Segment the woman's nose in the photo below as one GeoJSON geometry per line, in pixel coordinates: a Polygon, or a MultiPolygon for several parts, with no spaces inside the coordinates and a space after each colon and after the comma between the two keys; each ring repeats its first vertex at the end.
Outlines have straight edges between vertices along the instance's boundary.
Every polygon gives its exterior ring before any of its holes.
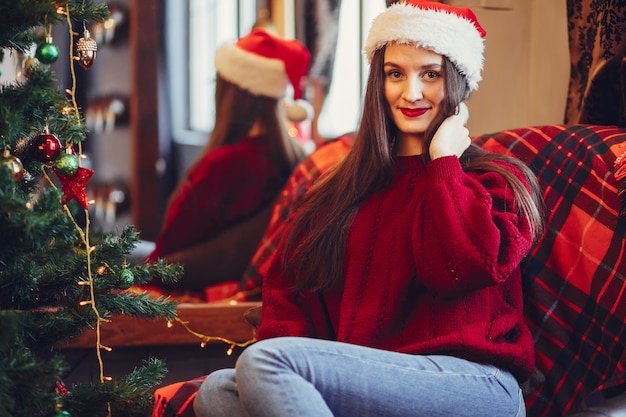
{"type": "Polygon", "coordinates": [[[404,99],[410,102],[414,102],[423,98],[423,84],[419,78],[420,77],[408,77],[404,94],[404,99]]]}

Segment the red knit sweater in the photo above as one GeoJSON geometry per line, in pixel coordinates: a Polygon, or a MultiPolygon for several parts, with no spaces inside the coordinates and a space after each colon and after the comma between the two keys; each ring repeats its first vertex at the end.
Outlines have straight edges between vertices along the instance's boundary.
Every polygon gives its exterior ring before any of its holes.
{"type": "Polygon", "coordinates": [[[170,200],[162,229],[155,243],[155,250],[148,256],[147,261],[155,261],[160,257],[195,245],[216,236],[229,228],[251,216],[276,198],[286,179],[269,157],[269,145],[259,137],[246,137],[236,144],[222,146],[204,154],[202,158],[192,166],[178,185],[170,200]]]}
{"type": "MultiPolygon", "coordinates": [[[[284,245],[280,243],[263,285],[263,313],[259,339],[290,335],[331,339],[389,350],[417,354],[446,354],[495,365],[513,372],[521,382],[528,377],[534,366],[533,339],[523,319],[520,262],[530,249],[532,242],[530,227],[516,213],[512,188],[500,174],[489,172],[464,173],[456,156],[440,158],[425,165],[420,156],[397,158],[392,183],[389,188],[371,197],[362,207],[352,223],[346,247],[345,280],[341,289],[321,296],[313,293],[294,295],[292,278],[282,273],[280,266],[284,245]]],[[[513,166],[506,167],[522,178],[522,174],[513,166]]]]}

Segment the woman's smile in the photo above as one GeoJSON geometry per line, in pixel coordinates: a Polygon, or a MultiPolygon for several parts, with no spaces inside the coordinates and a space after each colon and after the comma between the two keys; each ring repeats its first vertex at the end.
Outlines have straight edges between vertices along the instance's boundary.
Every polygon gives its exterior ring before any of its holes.
{"type": "Polygon", "coordinates": [[[415,118],[423,115],[428,111],[430,110],[429,106],[428,108],[402,108],[400,109],[402,113],[403,114],[407,117],[411,118],[415,118]]]}

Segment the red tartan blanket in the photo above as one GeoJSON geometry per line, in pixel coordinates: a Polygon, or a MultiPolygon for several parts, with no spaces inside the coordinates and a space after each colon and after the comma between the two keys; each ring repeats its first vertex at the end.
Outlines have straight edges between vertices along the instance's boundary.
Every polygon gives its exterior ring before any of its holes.
{"type": "Polygon", "coordinates": [[[475,142],[486,149],[515,156],[524,161],[537,174],[547,206],[547,231],[522,266],[525,279],[526,316],[536,341],[537,368],[545,377],[545,382],[527,400],[528,416],[562,416],[578,407],[584,400],[593,401],[625,391],[624,376],[626,364],[624,331],[626,327],[626,251],[625,247],[626,217],[619,214],[624,207],[617,190],[623,185],[614,176],[615,160],[626,151],[626,130],[613,127],[591,126],[546,126],[505,131],[476,138],[475,142]]]}
{"type": "Polygon", "coordinates": [[[152,417],[196,417],[193,408],[193,402],[199,389],[201,384],[205,378],[205,375],[192,380],[171,384],[156,390],[154,397],[154,405],[152,413],[152,417]]]}
{"type": "MultiPolygon", "coordinates": [[[[584,404],[590,404],[626,391],[626,296],[626,215],[620,215],[625,209],[626,129],[602,126],[572,126],[550,125],[509,130],[474,138],[474,142],[486,149],[515,156],[525,162],[537,175],[543,190],[547,208],[546,234],[523,263],[526,306],[525,314],[535,338],[538,371],[545,377],[545,382],[527,396],[527,415],[531,417],[560,417],[584,404]]],[[[156,390],[153,417],[193,417],[192,401],[203,377],[172,385],[156,390]]],[[[290,196],[297,199],[321,172],[315,171],[316,175],[300,176],[283,190],[283,199],[290,202],[290,196]]],[[[280,234],[281,225],[279,220],[269,231],[259,252],[260,264],[266,261],[267,254],[280,234]]],[[[248,291],[260,285],[257,276],[246,276],[241,284],[248,291]]],[[[261,265],[250,265],[254,272],[261,265]]]]}

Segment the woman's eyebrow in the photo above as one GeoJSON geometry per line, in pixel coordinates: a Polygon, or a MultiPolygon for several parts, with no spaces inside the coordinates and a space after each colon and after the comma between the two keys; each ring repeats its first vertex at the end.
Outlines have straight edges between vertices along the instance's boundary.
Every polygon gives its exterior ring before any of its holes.
{"type": "MultiPolygon", "coordinates": [[[[442,65],[437,63],[432,63],[434,64],[427,64],[423,65],[419,68],[423,70],[438,70],[442,68],[442,65]]],[[[390,61],[384,63],[385,67],[389,66],[394,67],[401,68],[404,66],[390,61]]]]}

